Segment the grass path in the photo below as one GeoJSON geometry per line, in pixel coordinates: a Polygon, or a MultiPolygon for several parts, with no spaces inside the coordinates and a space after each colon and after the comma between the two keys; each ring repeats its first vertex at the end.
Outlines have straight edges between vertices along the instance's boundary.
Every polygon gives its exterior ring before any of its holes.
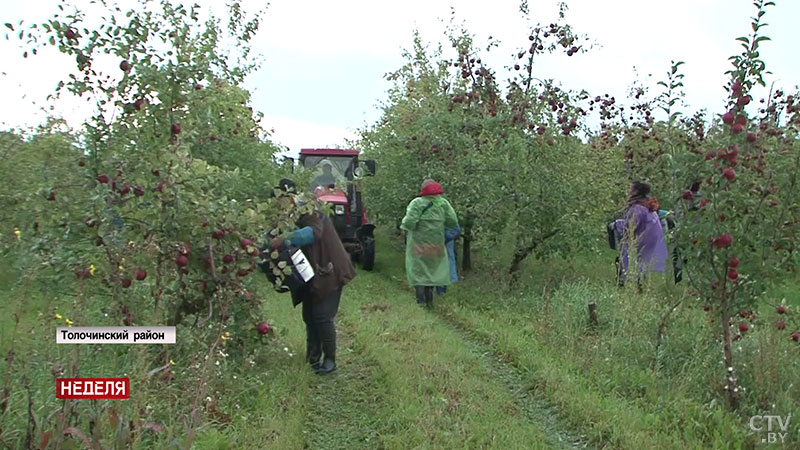
{"type": "Polygon", "coordinates": [[[524,382],[517,371],[503,362],[486,346],[466,335],[433,312],[419,308],[409,293],[386,273],[360,273],[355,281],[346,288],[337,320],[339,336],[339,370],[331,376],[312,378],[305,427],[305,448],[324,449],[488,448],[551,449],[587,448],[587,444],[575,437],[574,431],[565,428],[524,382]]]}
{"type": "Polygon", "coordinates": [[[312,377],[306,424],[303,431],[307,443],[306,448],[351,449],[366,449],[375,448],[375,444],[382,433],[382,424],[380,420],[380,410],[385,401],[387,385],[382,381],[385,377],[377,363],[361,350],[354,338],[354,327],[347,317],[348,313],[344,312],[338,316],[338,353],[337,357],[339,366],[344,368],[331,375],[312,377]]]}
{"type": "MultiPolygon", "coordinates": [[[[613,322],[607,315],[599,332],[586,334],[583,314],[586,299],[597,293],[561,289],[552,301],[558,314],[546,315],[532,293],[495,293],[496,286],[474,278],[454,286],[446,296],[438,298],[433,312],[418,307],[405,281],[401,250],[385,239],[380,245],[374,273],[362,271],[344,291],[337,319],[339,371],[327,376],[314,375],[304,360],[305,332],[299,308],[292,308],[287,296],[275,294],[265,282],[255,288],[264,297],[263,316],[276,330],[255,353],[255,361],[228,360],[225,364],[237,364],[237,370],[223,372],[218,409],[231,417],[225,420],[209,411],[193,448],[204,449],[604,449],[638,449],[753,448],[745,427],[729,414],[707,408],[678,383],[674,388],[654,386],[662,380],[639,366],[635,359],[643,345],[631,347],[625,360],[611,352],[610,340],[630,337],[628,322],[613,322]]],[[[41,404],[52,388],[49,360],[57,360],[64,348],[53,345],[49,333],[35,333],[42,327],[36,314],[69,311],[72,298],[48,295],[48,284],[13,287],[0,309],[0,350],[7,350],[15,311],[21,315],[17,352],[32,351],[28,366],[40,394],[35,403],[41,404]]],[[[155,448],[172,443],[184,433],[182,412],[171,420],[160,419],[169,431],[157,441],[142,440],[136,448],[155,448]]],[[[143,401],[152,401],[159,395],[180,396],[188,388],[177,379],[167,392],[141,392],[143,401]]],[[[99,357],[94,371],[112,373],[119,368],[111,359],[99,357]]],[[[640,318],[636,308],[645,304],[626,302],[621,305],[634,309],[619,316],[640,318]]],[[[11,271],[0,271],[0,285],[12,287],[11,271]]],[[[24,404],[18,384],[13,389],[12,407],[24,404]]],[[[2,441],[16,438],[5,430],[2,441]]],[[[0,373],[5,373],[5,363],[0,360],[0,373]]]]}

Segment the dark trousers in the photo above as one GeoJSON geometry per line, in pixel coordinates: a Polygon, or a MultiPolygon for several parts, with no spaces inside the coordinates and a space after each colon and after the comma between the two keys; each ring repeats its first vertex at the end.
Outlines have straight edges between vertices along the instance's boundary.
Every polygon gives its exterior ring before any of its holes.
{"type": "Polygon", "coordinates": [[[434,286],[415,286],[416,295],[416,299],[418,304],[428,306],[432,306],[433,298],[434,286]]]}
{"type": "Polygon", "coordinates": [[[333,318],[337,315],[342,289],[338,288],[322,299],[314,300],[307,298],[302,302],[302,308],[303,320],[306,324],[307,338],[307,357],[310,364],[318,364],[324,352],[325,358],[335,361],[336,341],[336,332],[333,318]]]}

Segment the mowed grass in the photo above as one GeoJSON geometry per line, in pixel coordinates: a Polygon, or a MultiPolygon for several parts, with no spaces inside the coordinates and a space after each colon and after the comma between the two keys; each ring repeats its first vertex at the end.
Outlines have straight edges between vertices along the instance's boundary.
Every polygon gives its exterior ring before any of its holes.
{"type": "MultiPolygon", "coordinates": [[[[774,312],[754,325],[744,339],[735,345],[737,371],[743,391],[742,410],[736,415],[722,407],[724,374],[721,345],[714,337],[716,324],[683,289],[656,278],[644,295],[613,285],[613,264],[591,266],[589,258],[572,261],[530,261],[526,268],[526,278],[512,290],[504,281],[496,281],[478,269],[450,291],[437,305],[438,316],[483,342],[524,374],[523,379],[555,407],[563,419],[599,447],[641,449],[684,448],[755,448],[765,436],[751,432],[747,422],[750,415],[771,414],[786,416],[800,407],[800,358],[798,346],[773,326],[774,312]],[[674,300],[686,295],[685,303],[671,315],[661,346],[656,347],[658,323],[674,300]],[[597,327],[588,326],[588,302],[597,302],[601,321],[597,327]]],[[[798,448],[800,428],[794,423],[782,448],[798,448]]],[[[399,244],[389,244],[384,253],[401,252],[399,244]]],[[[779,287],[788,297],[798,290],[783,286],[779,287]]],[[[399,278],[402,272],[394,267],[387,276],[399,278]]]]}
{"type": "MultiPolygon", "coordinates": [[[[464,340],[460,333],[414,303],[413,297],[395,282],[363,271],[345,291],[337,320],[339,331],[339,371],[327,377],[313,375],[304,359],[305,335],[299,309],[293,309],[288,297],[275,294],[264,285],[256,293],[265,297],[264,315],[276,330],[265,349],[248,361],[222,360],[215,382],[219,388],[202,400],[204,414],[192,448],[215,449],[261,448],[291,449],[296,448],[344,449],[361,448],[573,448],[563,438],[567,432],[547,433],[526,411],[490,359],[464,340]]],[[[133,399],[109,401],[91,421],[108,431],[111,419],[104,414],[111,409],[122,410],[120,402],[134,402],[147,412],[144,418],[165,426],[161,433],[145,433],[136,438],[134,448],[178,448],[186,445],[187,406],[197,390],[176,366],[174,380],[168,384],[145,380],[141,373],[150,369],[146,346],[85,346],[92,357],[82,362],[81,377],[99,373],[132,376],[133,399]]],[[[74,298],[55,296],[13,284],[6,273],[3,279],[11,294],[0,310],[6,326],[14,312],[21,317],[15,340],[5,334],[0,350],[7,353],[13,341],[15,353],[25,360],[24,370],[34,389],[33,400],[42,431],[48,427],[47,410],[57,411],[61,403],[53,399],[55,390],[51,369],[77,347],[55,345],[53,314],[55,310],[67,315],[74,298]]],[[[13,380],[9,409],[3,416],[2,444],[15,448],[24,441],[27,400],[23,381],[13,380]]],[[[84,401],[83,419],[74,425],[88,429],[89,403],[84,401]]],[[[68,437],[64,442],[74,445],[77,441],[68,437]]],[[[110,436],[100,440],[111,446],[110,436]]],[[[21,370],[19,361],[10,369],[21,370]]]]}
{"type": "MultiPolygon", "coordinates": [[[[381,235],[375,272],[362,272],[345,288],[337,323],[339,334],[338,371],[330,376],[314,376],[304,359],[305,333],[299,308],[292,308],[288,296],[276,294],[262,281],[254,292],[264,299],[263,314],[276,330],[248,359],[223,358],[215,374],[216,393],[210,391],[192,449],[334,449],[569,448],[658,449],[759,448],[761,436],[749,431],[746,418],[753,414],[789,415],[800,407],[800,359],[797,345],[759,322],[736,347],[741,385],[747,388],[741,413],[733,415],[722,406],[721,349],[713,337],[711,319],[689,300],[672,315],[661,346],[656,350],[656,327],[672,298],[686,293],[656,282],[643,295],[613,286],[613,266],[588,255],[573,262],[528,262],[523,279],[512,289],[479,268],[437,300],[433,312],[418,307],[404,277],[402,246],[381,235]],[[595,328],[587,326],[587,302],[598,303],[601,323],[595,328]]],[[[65,294],[71,287],[47,285],[47,277],[19,283],[12,269],[0,271],[0,287],[8,294],[0,306],[0,350],[5,356],[13,343],[17,357],[11,368],[12,390],[8,411],[0,416],[0,447],[17,448],[24,439],[28,396],[20,376],[22,369],[33,393],[34,409],[43,427],[61,403],[55,402],[53,365],[65,360],[68,349],[54,344],[53,311],[68,312],[76,298],[65,294]],[[14,313],[21,317],[15,329],[14,313]]],[[[164,425],[163,433],[138,433],[134,448],[185,448],[189,403],[198,387],[176,367],[174,380],[167,384],[144,378],[153,354],[141,346],[100,348],[86,346],[81,375],[131,373],[136,399],[108,401],[102,412],[128,401],[147,411],[145,418],[164,425]]],[[[796,420],[785,445],[771,448],[797,448],[800,440],[796,420]]],[[[797,291],[788,283],[775,291],[792,302],[797,291]]],[[[108,416],[94,418],[100,426],[110,427],[108,416]]],[[[0,361],[0,375],[7,372],[8,360],[0,361]]],[[[88,415],[88,403],[77,407],[88,415]]]]}

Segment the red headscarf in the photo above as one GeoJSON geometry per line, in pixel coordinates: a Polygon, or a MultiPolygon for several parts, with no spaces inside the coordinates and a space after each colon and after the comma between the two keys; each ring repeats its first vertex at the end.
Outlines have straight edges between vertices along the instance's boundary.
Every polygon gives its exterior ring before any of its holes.
{"type": "Polygon", "coordinates": [[[418,196],[428,196],[439,195],[443,194],[443,189],[439,182],[431,181],[424,184],[418,196]]]}

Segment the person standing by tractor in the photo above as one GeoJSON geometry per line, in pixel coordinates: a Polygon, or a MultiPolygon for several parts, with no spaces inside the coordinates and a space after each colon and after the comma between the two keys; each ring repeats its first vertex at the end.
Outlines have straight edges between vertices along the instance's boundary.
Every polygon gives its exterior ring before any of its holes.
{"type": "Polygon", "coordinates": [[[629,246],[632,241],[636,247],[638,273],[637,282],[640,288],[644,277],[647,272],[664,272],[667,255],[667,249],[663,229],[658,214],[658,204],[650,196],[650,184],[634,181],[631,186],[628,201],[623,213],[623,218],[617,221],[617,225],[621,232],[619,279],[620,284],[624,283],[629,266],[629,246]]]}
{"type": "Polygon", "coordinates": [[[429,179],[424,181],[418,196],[409,203],[400,227],[407,233],[406,246],[406,269],[409,285],[415,287],[417,303],[429,308],[433,307],[433,291],[435,286],[448,286],[451,282],[450,261],[446,250],[444,229],[459,227],[456,214],[449,202],[442,197],[443,189],[439,182],[429,179]]]}
{"type": "MultiPolygon", "coordinates": [[[[271,240],[269,246],[271,250],[279,250],[286,245],[291,245],[302,249],[314,271],[314,275],[310,282],[310,289],[303,290],[301,294],[302,310],[307,333],[307,359],[315,373],[326,374],[336,370],[336,331],[334,321],[338,309],[343,287],[353,279],[356,274],[349,255],[344,248],[334,226],[328,217],[321,213],[301,215],[295,224],[299,229],[281,237],[276,237],[271,240]]],[[[283,178],[276,189],[280,194],[278,198],[280,208],[290,208],[294,198],[289,194],[297,189],[293,181],[283,178]]]]}

